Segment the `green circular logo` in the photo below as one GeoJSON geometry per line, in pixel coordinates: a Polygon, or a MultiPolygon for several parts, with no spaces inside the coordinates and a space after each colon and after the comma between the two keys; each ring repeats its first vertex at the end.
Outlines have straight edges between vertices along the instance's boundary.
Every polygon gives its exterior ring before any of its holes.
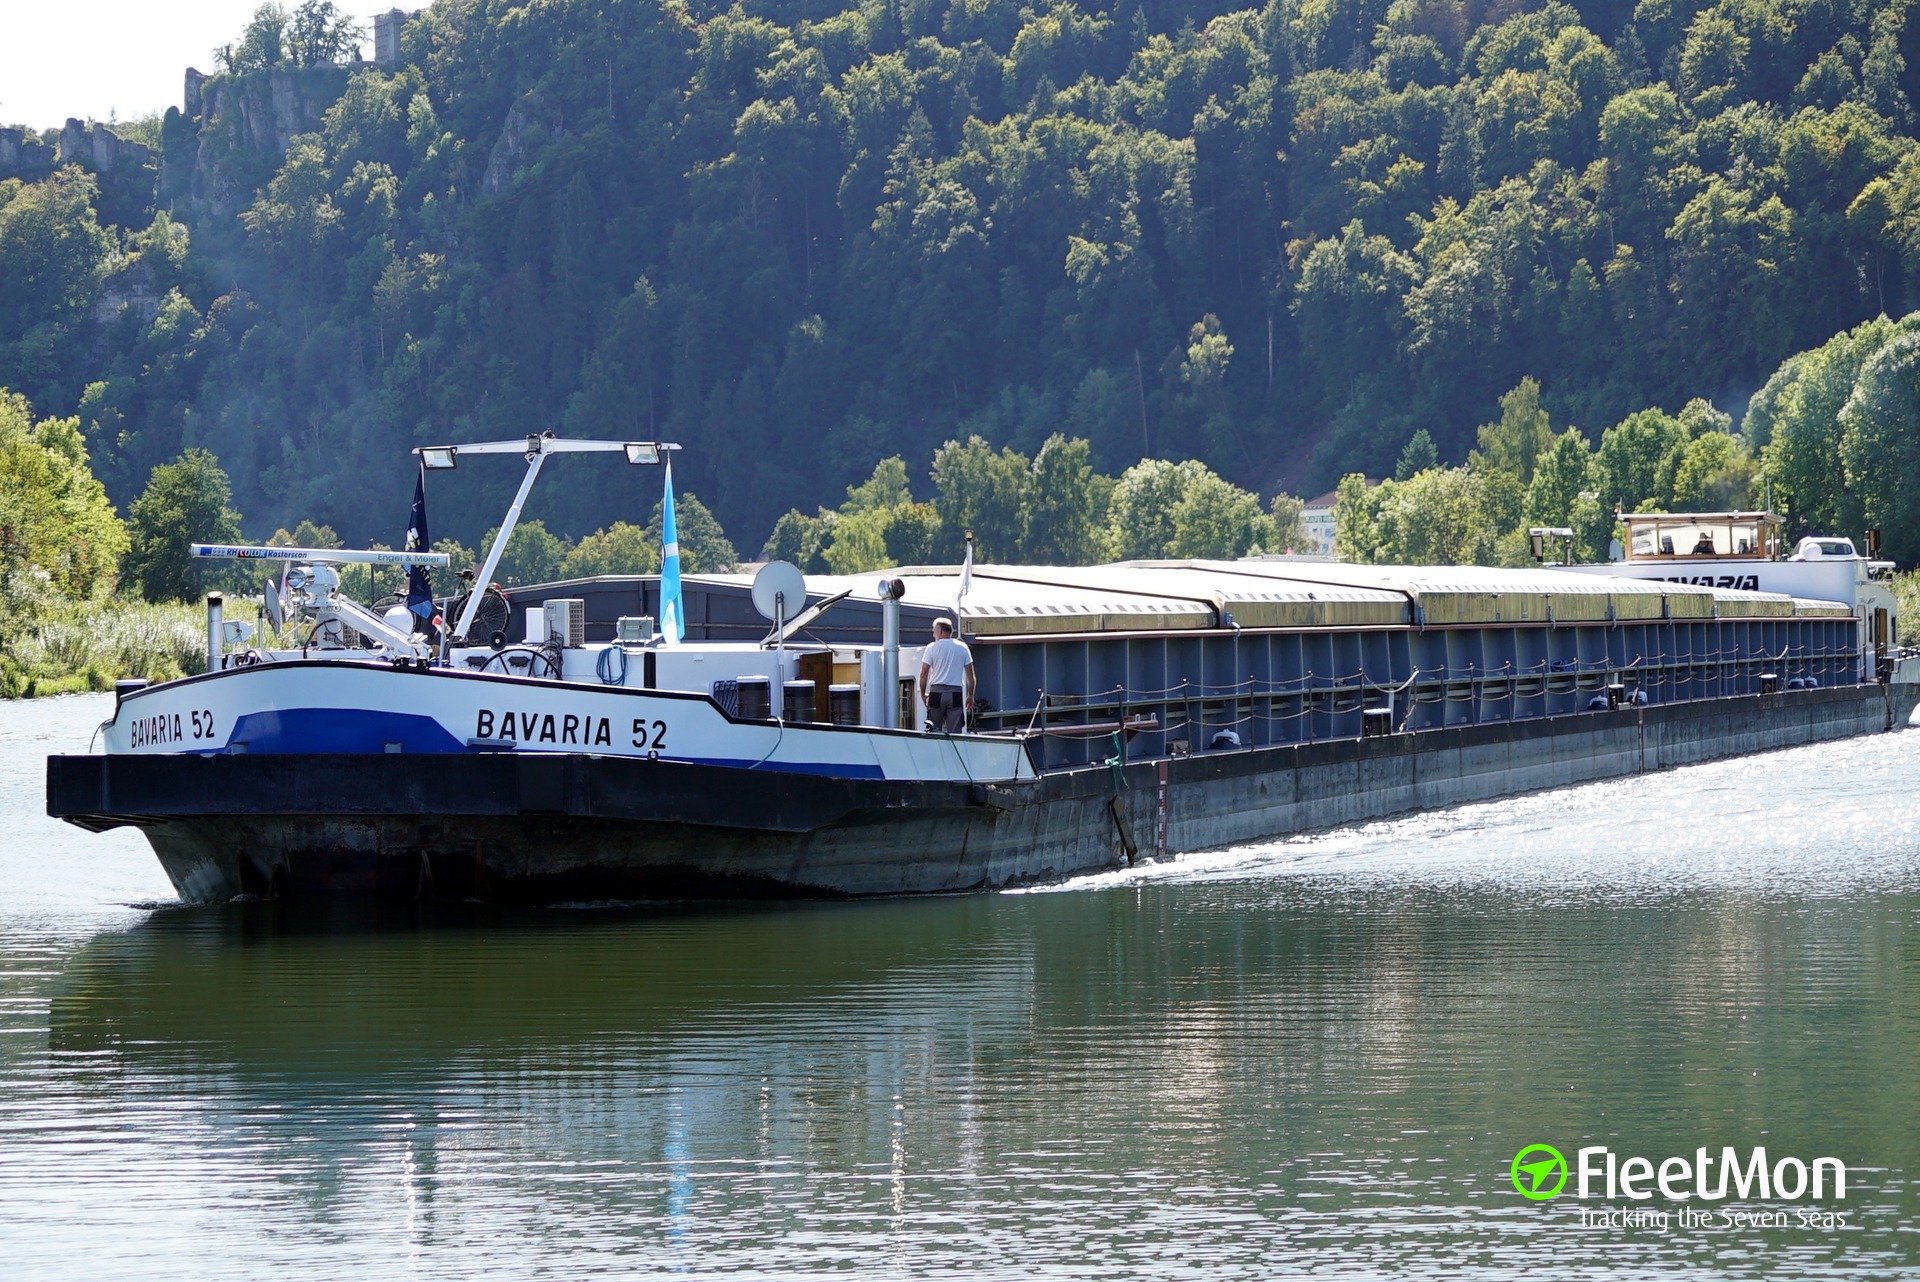
{"type": "Polygon", "coordinates": [[[1532,1144],[1515,1155],[1510,1170],[1512,1182],[1517,1192],[1530,1200],[1543,1201],[1552,1199],[1559,1194],[1567,1182],[1569,1171],[1567,1160],[1555,1147],[1545,1144],[1532,1144]]]}

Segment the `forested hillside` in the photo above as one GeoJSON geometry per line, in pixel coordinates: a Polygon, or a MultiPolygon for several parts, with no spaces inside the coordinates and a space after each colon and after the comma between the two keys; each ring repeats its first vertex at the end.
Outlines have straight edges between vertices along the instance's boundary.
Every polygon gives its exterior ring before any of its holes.
{"type": "MultiPolygon", "coordinates": [[[[927,469],[942,443],[972,437],[1034,457],[1055,432],[1089,441],[1092,471],[1117,476],[1142,457],[1198,458],[1243,488],[1314,493],[1346,474],[1461,461],[1522,379],[1537,380],[1539,420],[1601,433],[1657,409],[1666,453],[1731,425],[1697,397],[1739,415],[1755,389],[1812,386],[1781,362],[1920,299],[1920,161],[1912,138],[1917,39],[1905,0],[1608,0],[1516,4],[1453,0],[1284,0],[1242,11],[1220,1],[760,0],[728,8],[641,0],[439,0],[401,32],[401,66],[340,72],[290,46],[239,43],[194,105],[153,125],[152,198],[128,202],[125,177],[72,169],[0,187],[0,380],[47,416],[78,415],[94,466],[123,511],[156,466],[195,448],[217,456],[252,535],[311,517],[354,541],[397,538],[412,484],[401,451],[415,443],[555,431],[682,440],[680,489],[698,492],[744,553],[758,548],[783,510],[829,507],[892,455],[910,466],[900,512],[931,496],[927,469]],[[273,119],[289,102],[308,104],[304,133],[273,119]]],[[[644,520],[658,496],[656,475],[581,470],[529,510],[561,534],[644,520]]],[[[1832,417],[1777,494],[1835,519],[1874,516],[1815,495],[1914,433],[1895,408],[1851,461],[1832,417]]],[[[440,528],[473,543],[515,477],[472,467],[442,486],[440,528]]],[[[1661,489],[1613,494],[1584,460],[1558,505],[1657,502],[1661,489]]],[[[1758,474],[1720,455],[1771,442],[1771,429],[1705,452],[1721,490],[1758,474]]],[[[1530,502],[1505,486],[1495,506],[1517,520],[1530,502]]],[[[1848,390],[1860,369],[1830,360],[1848,390]]]]}

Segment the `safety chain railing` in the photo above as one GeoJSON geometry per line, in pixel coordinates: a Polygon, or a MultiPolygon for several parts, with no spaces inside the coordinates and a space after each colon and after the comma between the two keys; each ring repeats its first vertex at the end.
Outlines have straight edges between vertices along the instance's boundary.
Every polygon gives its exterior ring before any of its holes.
{"type": "Polygon", "coordinates": [[[1612,657],[1545,659],[1529,664],[1421,666],[1397,680],[1369,680],[1366,669],[1330,675],[1309,670],[1296,677],[1211,683],[1188,680],[1155,689],[1132,689],[1120,684],[1084,694],[1052,694],[1040,689],[1032,706],[988,711],[984,719],[1002,729],[1045,730],[1049,736],[1073,736],[1075,722],[1049,719],[1062,717],[1106,720],[1105,726],[1089,726],[1084,739],[1105,738],[1130,715],[1154,712],[1159,719],[1151,732],[1173,742],[1197,727],[1210,739],[1221,731],[1326,718],[1325,733],[1311,720],[1302,734],[1243,737],[1244,748],[1352,737],[1352,726],[1337,728],[1337,721],[1382,706],[1402,711],[1395,730],[1406,732],[1422,709],[1462,704],[1476,705],[1470,722],[1431,721],[1417,728],[1480,723],[1479,708],[1513,703],[1516,710],[1496,721],[1523,720],[1589,710],[1592,704],[1529,713],[1518,706],[1531,701],[1592,695],[1599,699],[1615,680],[1642,694],[1633,702],[1669,702],[1758,692],[1762,671],[1771,670],[1784,688],[1858,681],[1859,654],[1850,646],[1768,650],[1738,647],[1635,654],[1622,664],[1612,657]],[[1659,699],[1667,692],[1691,691],[1659,699]]]}

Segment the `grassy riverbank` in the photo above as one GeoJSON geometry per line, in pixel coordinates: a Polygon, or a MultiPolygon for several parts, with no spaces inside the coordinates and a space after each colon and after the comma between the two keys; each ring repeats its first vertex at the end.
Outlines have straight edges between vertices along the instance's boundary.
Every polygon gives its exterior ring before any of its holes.
{"type": "Polygon", "coordinates": [[[135,676],[160,681],[205,670],[205,621],[201,609],[187,604],[157,604],[114,598],[72,602],[23,601],[8,599],[0,611],[0,699],[111,689],[116,679],[135,676]]]}

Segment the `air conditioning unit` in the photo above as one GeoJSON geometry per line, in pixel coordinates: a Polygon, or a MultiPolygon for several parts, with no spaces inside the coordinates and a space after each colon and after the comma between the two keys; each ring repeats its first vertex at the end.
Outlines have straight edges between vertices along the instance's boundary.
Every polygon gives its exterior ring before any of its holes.
{"type": "Polygon", "coordinates": [[[555,599],[544,602],[547,637],[558,638],[565,647],[576,648],[585,645],[585,610],[584,601],[580,599],[555,599]]]}

